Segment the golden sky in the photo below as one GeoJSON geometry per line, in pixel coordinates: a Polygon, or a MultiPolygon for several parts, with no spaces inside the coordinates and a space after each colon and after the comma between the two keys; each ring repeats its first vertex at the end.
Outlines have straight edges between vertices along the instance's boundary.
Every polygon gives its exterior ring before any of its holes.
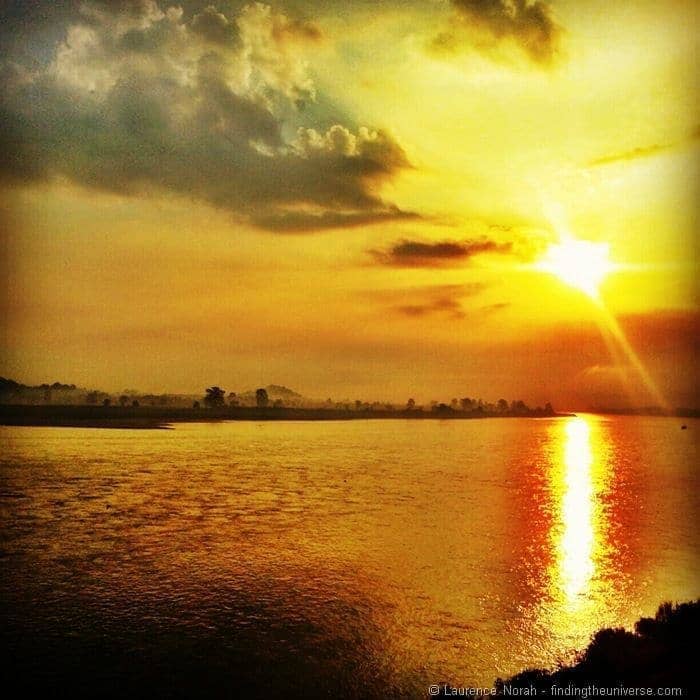
{"type": "Polygon", "coordinates": [[[259,3],[67,0],[60,2],[9,2],[3,10],[0,111],[3,310],[0,374],[28,383],[61,381],[113,390],[197,392],[214,383],[236,392],[274,381],[315,397],[430,401],[467,396],[519,398],[569,407],[655,402],[635,358],[670,405],[694,405],[699,390],[695,356],[698,335],[697,240],[700,130],[697,1],[453,0],[259,3]],[[601,284],[597,300],[541,267],[549,246],[571,239],[607,245],[613,266],[601,284]],[[609,337],[610,319],[616,319],[633,354],[609,337]]]}

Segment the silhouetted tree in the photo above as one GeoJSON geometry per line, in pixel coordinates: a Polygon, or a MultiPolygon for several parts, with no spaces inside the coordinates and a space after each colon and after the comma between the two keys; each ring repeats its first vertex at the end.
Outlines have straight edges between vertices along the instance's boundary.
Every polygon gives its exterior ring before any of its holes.
{"type": "Polygon", "coordinates": [[[104,407],[110,406],[111,402],[112,401],[108,398],[105,398],[102,403],[104,407]]]}
{"type": "Polygon", "coordinates": [[[193,402],[192,408],[195,409],[199,409],[200,407],[200,402],[196,400],[193,402]]]}
{"type": "Polygon", "coordinates": [[[548,415],[554,415],[555,412],[551,403],[547,401],[544,408],[544,412],[548,415]]]}
{"type": "Polygon", "coordinates": [[[507,412],[509,407],[508,402],[504,399],[499,399],[497,403],[497,408],[500,413],[505,413],[507,412]]]}
{"type": "MultiPolygon", "coordinates": [[[[675,687],[686,689],[685,695],[693,695],[686,690],[697,687],[697,632],[700,621],[700,600],[674,605],[665,602],[660,606],[654,618],[642,618],[635,623],[633,633],[621,628],[605,628],[596,633],[585,651],[579,653],[574,665],[560,667],[550,672],[540,669],[528,669],[505,681],[497,679],[494,686],[496,696],[503,697],[518,693],[514,690],[525,689],[532,694],[545,695],[551,693],[552,686],[563,688],[582,689],[598,683],[611,687],[617,684],[633,688],[658,687],[675,687]]],[[[582,694],[571,693],[572,697],[582,694]]]]}
{"type": "Polygon", "coordinates": [[[211,408],[216,407],[222,407],[225,403],[225,391],[217,386],[213,386],[206,389],[204,400],[205,405],[211,408]]]}
{"type": "Polygon", "coordinates": [[[140,406],[139,400],[135,399],[131,402],[132,407],[136,408],[140,406]]]}
{"type": "Polygon", "coordinates": [[[415,401],[413,398],[409,398],[406,405],[407,410],[413,410],[415,407],[415,401]]]}
{"type": "Polygon", "coordinates": [[[256,403],[257,407],[262,408],[266,408],[269,402],[268,392],[263,388],[256,389],[256,403]]]}
{"type": "Polygon", "coordinates": [[[87,404],[97,404],[97,403],[99,399],[99,393],[96,391],[91,391],[86,394],[85,400],[87,404]]]}
{"type": "Polygon", "coordinates": [[[510,408],[512,413],[516,415],[525,415],[529,410],[526,404],[521,400],[513,401],[512,400],[510,408]]]}
{"type": "Polygon", "coordinates": [[[460,405],[462,410],[465,411],[470,410],[472,406],[472,401],[470,398],[466,397],[461,399],[460,400],[460,405]]]}
{"type": "Polygon", "coordinates": [[[360,400],[355,400],[354,405],[355,403],[355,410],[360,411],[362,407],[362,401],[360,400]]]}
{"type": "Polygon", "coordinates": [[[236,393],[234,392],[230,392],[228,396],[228,404],[231,406],[238,406],[239,404],[239,400],[236,393]]]}
{"type": "Polygon", "coordinates": [[[119,402],[121,406],[125,406],[127,405],[129,401],[129,397],[125,395],[121,395],[119,398],[119,402]]]}

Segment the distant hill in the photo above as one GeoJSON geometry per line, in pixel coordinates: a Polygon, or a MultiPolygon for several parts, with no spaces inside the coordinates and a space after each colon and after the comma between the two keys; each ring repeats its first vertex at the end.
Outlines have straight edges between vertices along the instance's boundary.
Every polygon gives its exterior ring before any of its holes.
{"type": "Polygon", "coordinates": [[[305,398],[302,395],[289,388],[281,385],[271,384],[266,387],[268,395],[282,398],[283,397],[301,399],[305,398]]]}

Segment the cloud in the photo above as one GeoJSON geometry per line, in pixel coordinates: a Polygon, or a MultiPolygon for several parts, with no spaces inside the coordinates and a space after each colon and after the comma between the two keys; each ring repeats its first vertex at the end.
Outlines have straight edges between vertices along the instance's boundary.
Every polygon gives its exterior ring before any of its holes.
{"type": "Polygon", "coordinates": [[[453,20],[448,28],[433,39],[431,49],[437,53],[448,54],[459,53],[468,47],[489,54],[506,44],[513,45],[528,57],[532,62],[541,66],[552,65],[559,53],[563,29],[554,19],[550,2],[545,0],[452,0],[453,20]]]}
{"type": "Polygon", "coordinates": [[[404,239],[399,241],[386,250],[369,250],[370,255],[380,264],[398,267],[439,267],[450,266],[463,263],[478,255],[487,254],[508,254],[512,252],[513,245],[509,242],[501,243],[485,237],[472,240],[428,242],[404,239]]]}
{"type": "Polygon", "coordinates": [[[700,140],[700,125],[693,128],[685,137],[678,140],[661,144],[654,144],[646,146],[640,146],[624,151],[614,153],[599,157],[592,160],[587,163],[587,167],[596,167],[601,166],[651,157],[656,155],[690,143],[691,144],[700,140]]]}
{"type": "Polygon", "coordinates": [[[460,320],[464,318],[466,314],[463,310],[461,305],[457,300],[446,297],[442,297],[425,304],[419,304],[399,306],[395,309],[401,314],[411,317],[420,317],[432,314],[443,314],[452,319],[460,320]]]}
{"type": "Polygon", "coordinates": [[[285,15],[273,12],[272,8],[261,3],[254,3],[243,8],[236,21],[240,35],[244,57],[259,75],[265,87],[296,101],[314,99],[315,91],[312,81],[308,74],[306,64],[296,51],[297,43],[320,38],[320,32],[315,26],[288,19],[285,15]]]}
{"type": "MultiPolygon", "coordinates": [[[[657,400],[649,392],[638,371],[629,365],[612,363],[609,349],[599,328],[591,322],[552,327],[527,342],[541,358],[558,358],[562,364],[568,363],[570,378],[560,389],[571,397],[569,405],[583,407],[602,406],[613,407],[653,405],[657,400]]],[[[627,340],[667,401],[673,406],[697,406],[700,393],[700,376],[695,359],[700,349],[700,313],[696,310],[667,309],[619,316],[618,320],[627,340]]]]}
{"type": "Polygon", "coordinates": [[[638,373],[629,365],[600,364],[587,366],[570,380],[570,389],[582,396],[586,397],[589,403],[601,408],[619,407],[623,405],[634,405],[634,401],[629,396],[630,389],[639,383],[638,373]]]}
{"type": "Polygon", "coordinates": [[[316,90],[306,62],[306,49],[320,40],[320,30],[312,23],[291,19],[260,3],[246,5],[233,17],[211,5],[190,14],[173,7],[164,9],[153,0],[114,3],[88,1],[70,16],[60,42],[49,50],[43,63],[10,55],[1,67],[0,145],[5,155],[0,170],[2,180],[23,183],[63,177],[88,187],[132,195],[170,193],[202,200],[262,227],[278,230],[308,230],[410,217],[380,195],[381,185],[411,165],[402,147],[383,130],[337,124],[321,130],[311,125],[289,136],[289,122],[300,121],[299,106],[315,99],[316,90]]]}
{"type": "Polygon", "coordinates": [[[589,167],[601,166],[623,161],[630,161],[655,155],[660,152],[667,150],[670,146],[654,144],[650,146],[634,148],[628,151],[615,153],[591,160],[588,164],[589,167]]]}
{"type": "Polygon", "coordinates": [[[418,318],[437,315],[453,320],[482,318],[499,312],[511,306],[506,302],[501,302],[472,307],[465,311],[463,304],[464,300],[477,296],[485,289],[486,285],[479,283],[464,285],[440,285],[400,291],[398,293],[406,296],[406,302],[391,306],[391,310],[401,316],[412,318],[418,318]]]}
{"type": "Polygon", "coordinates": [[[658,310],[643,314],[630,314],[622,316],[618,319],[628,339],[634,347],[651,351],[657,358],[677,352],[685,352],[696,355],[700,350],[700,312],[694,310],[658,310]]]}
{"type": "Polygon", "coordinates": [[[217,45],[228,46],[234,46],[239,43],[239,38],[235,23],[230,21],[225,15],[217,10],[214,6],[210,5],[205,8],[194,16],[189,26],[193,32],[207,41],[217,45]]]}
{"type": "MultiPolygon", "coordinates": [[[[468,314],[463,307],[463,302],[482,293],[486,289],[486,285],[482,283],[426,285],[421,286],[364,291],[362,297],[381,307],[382,313],[401,317],[417,319],[435,315],[442,316],[451,320],[460,320],[466,318],[468,314]]],[[[470,310],[469,315],[491,310],[488,306],[481,309],[470,310]]]]}
{"type": "Polygon", "coordinates": [[[385,221],[408,220],[414,220],[423,218],[418,213],[401,211],[398,207],[389,206],[383,211],[352,212],[332,211],[324,211],[317,213],[310,211],[293,211],[256,216],[255,222],[263,228],[283,233],[298,233],[310,230],[340,228],[350,228],[380,223],[385,221]]]}
{"type": "Polygon", "coordinates": [[[511,307],[511,302],[498,302],[482,306],[480,309],[481,312],[486,313],[494,313],[511,307]]]}

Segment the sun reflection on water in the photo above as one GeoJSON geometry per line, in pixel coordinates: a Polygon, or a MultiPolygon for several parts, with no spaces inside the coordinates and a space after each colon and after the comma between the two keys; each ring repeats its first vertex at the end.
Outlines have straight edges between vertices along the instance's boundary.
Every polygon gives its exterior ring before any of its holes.
{"type": "Polygon", "coordinates": [[[549,603],[545,617],[549,620],[550,630],[563,640],[568,640],[575,646],[580,646],[601,623],[614,593],[606,561],[610,525],[603,501],[610,477],[605,438],[596,418],[578,416],[558,425],[556,431],[557,456],[552,463],[550,474],[551,503],[553,520],[550,535],[552,556],[549,574],[549,603]]]}
{"type": "Polygon", "coordinates": [[[557,544],[559,579],[558,583],[567,603],[573,606],[588,591],[595,569],[593,555],[596,542],[595,514],[596,508],[592,474],[594,459],[591,443],[591,430],[589,425],[583,418],[576,418],[567,423],[565,430],[565,438],[563,464],[564,468],[560,510],[561,526],[557,544]]]}

